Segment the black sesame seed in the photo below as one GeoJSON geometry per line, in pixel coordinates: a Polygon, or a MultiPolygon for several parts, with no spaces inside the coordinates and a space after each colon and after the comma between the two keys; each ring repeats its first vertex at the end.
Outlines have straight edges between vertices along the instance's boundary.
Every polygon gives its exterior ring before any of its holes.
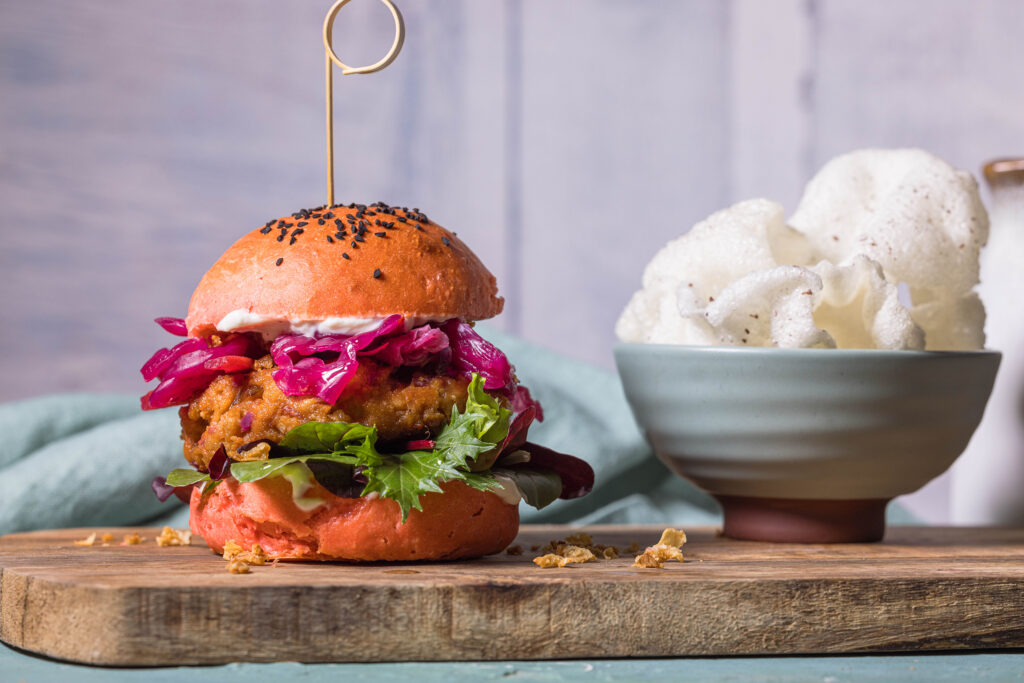
{"type": "Polygon", "coordinates": [[[283,262],[284,259],[282,258],[278,258],[276,261],[275,265],[278,266],[280,266],[283,262]]]}
{"type": "Polygon", "coordinates": [[[336,232],[334,236],[338,239],[341,240],[345,239],[346,235],[346,233],[341,231],[337,232],[336,232]]]}
{"type": "Polygon", "coordinates": [[[267,234],[272,230],[272,226],[267,226],[263,228],[259,231],[263,234],[267,234]]]}
{"type": "Polygon", "coordinates": [[[296,225],[300,227],[307,225],[308,223],[304,221],[301,221],[296,224],[296,225]]]}
{"type": "Polygon", "coordinates": [[[333,243],[334,241],[334,240],[331,235],[327,235],[326,238],[329,243],[333,243]]]}
{"type": "Polygon", "coordinates": [[[334,218],[334,214],[330,212],[328,212],[323,214],[323,218],[327,219],[331,219],[334,218]]]}
{"type": "Polygon", "coordinates": [[[382,231],[383,232],[375,232],[374,235],[378,237],[386,237],[387,233],[382,231]]]}
{"type": "Polygon", "coordinates": [[[351,259],[347,253],[343,253],[342,255],[344,259],[349,260],[351,259]]]}
{"type": "Polygon", "coordinates": [[[450,241],[446,236],[442,236],[441,241],[442,239],[443,244],[450,247],[451,246],[451,242],[450,241]]]}
{"type": "Polygon", "coordinates": [[[422,226],[418,225],[415,226],[418,231],[425,232],[422,226]]]}
{"type": "Polygon", "coordinates": [[[358,247],[358,245],[356,241],[351,241],[351,246],[353,249],[357,249],[358,247]]]}
{"type": "Polygon", "coordinates": [[[318,225],[325,225],[325,220],[321,218],[322,219],[318,219],[318,225]]]}
{"type": "Polygon", "coordinates": [[[289,245],[291,245],[295,244],[297,238],[293,235],[289,241],[289,245]]]}
{"type": "Polygon", "coordinates": [[[364,242],[365,240],[362,235],[363,234],[359,234],[354,237],[354,238],[356,242],[364,242]]]}
{"type": "Polygon", "coordinates": [[[373,275],[374,279],[378,279],[382,276],[382,272],[379,268],[374,270],[373,275]]]}
{"type": "Polygon", "coordinates": [[[286,235],[286,234],[282,232],[283,233],[279,234],[277,238],[276,238],[278,242],[282,242],[284,239],[286,235]]]}
{"type": "Polygon", "coordinates": [[[303,228],[297,228],[297,229],[293,231],[293,235],[297,236],[305,232],[303,228]]]}
{"type": "Polygon", "coordinates": [[[407,222],[407,218],[403,216],[397,216],[396,219],[400,222],[405,223],[407,222]]]}

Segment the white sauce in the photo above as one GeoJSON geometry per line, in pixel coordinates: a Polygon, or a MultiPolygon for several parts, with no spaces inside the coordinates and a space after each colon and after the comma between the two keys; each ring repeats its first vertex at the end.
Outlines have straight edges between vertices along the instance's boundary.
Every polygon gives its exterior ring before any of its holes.
{"type": "MultiPolygon", "coordinates": [[[[246,331],[259,332],[268,342],[283,333],[292,333],[312,336],[316,334],[353,335],[371,331],[379,327],[385,318],[331,317],[323,319],[284,319],[276,317],[267,317],[242,309],[238,309],[228,313],[217,324],[217,329],[222,332],[237,331],[246,331]]],[[[425,324],[431,320],[424,317],[413,316],[404,318],[406,330],[425,324]]]]}
{"type": "Polygon", "coordinates": [[[511,479],[501,474],[493,474],[500,487],[491,491],[496,495],[504,502],[511,505],[517,505],[522,498],[519,489],[511,479]]]}

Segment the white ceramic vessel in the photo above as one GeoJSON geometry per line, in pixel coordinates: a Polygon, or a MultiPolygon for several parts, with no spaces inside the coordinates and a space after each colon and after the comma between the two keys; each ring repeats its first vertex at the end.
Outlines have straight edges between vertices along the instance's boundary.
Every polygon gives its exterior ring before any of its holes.
{"type": "Polygon", "coordinates": [[[618,344],[615,349],[616,362],[633,414],[658,457],[674,471],[715,496],[724,507],[726,535],[765,540],[823,542],[878,540],[883,535],[885,506],[892,498],[916,490],[947,469],[964,450],[983,413],[1001,357],[997,352],[948,352],[710,347],[634,344],[618,344]]]}

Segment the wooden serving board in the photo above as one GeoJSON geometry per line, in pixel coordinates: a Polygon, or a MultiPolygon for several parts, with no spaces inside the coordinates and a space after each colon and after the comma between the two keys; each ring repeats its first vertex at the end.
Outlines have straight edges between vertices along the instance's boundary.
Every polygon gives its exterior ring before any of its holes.
{"type": "MultiPolygon", "coordinates": [[[[632,557],[546,570],[533,565],[531,547],[579,530],[563,527],[525,526],[517,540],[526,553],[459,562],[356,565],[325,563],[280,563],[237,576],[197,538],[191,547],[156,547],[153,529],[82,529],[13,534],[0,539],[0,639],[22,649],[77,662],[114,665],[164,665],[293,660],[308,662],[466,660],[863,652],[1024,646],[1024,529],[891,528],[884,543],[856,545],[784,545],[734,541],[718,537],[714,528],[689,529],[685,563],[669,563],[664,570],[632,568],[632,557]],[[149,540],[141,546],[80,547],[72,544],[92,532],[122,534],[137,531],[149,540]]],[[[656,543],[661,527],[588,527],[598,544],[656,543]]]]}

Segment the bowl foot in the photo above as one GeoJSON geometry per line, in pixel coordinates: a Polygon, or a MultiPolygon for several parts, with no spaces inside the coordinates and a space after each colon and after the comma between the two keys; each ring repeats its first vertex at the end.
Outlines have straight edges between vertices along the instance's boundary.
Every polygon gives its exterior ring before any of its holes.
{"type": "Polygon", "coordinates": [[[887,499],[836,500],[782,499],[721,495],[715,495],[724,512],[724,536],[736,539],[775,542],[800,543],[843,543],[880,541],[884,534],[887,499]]]}

